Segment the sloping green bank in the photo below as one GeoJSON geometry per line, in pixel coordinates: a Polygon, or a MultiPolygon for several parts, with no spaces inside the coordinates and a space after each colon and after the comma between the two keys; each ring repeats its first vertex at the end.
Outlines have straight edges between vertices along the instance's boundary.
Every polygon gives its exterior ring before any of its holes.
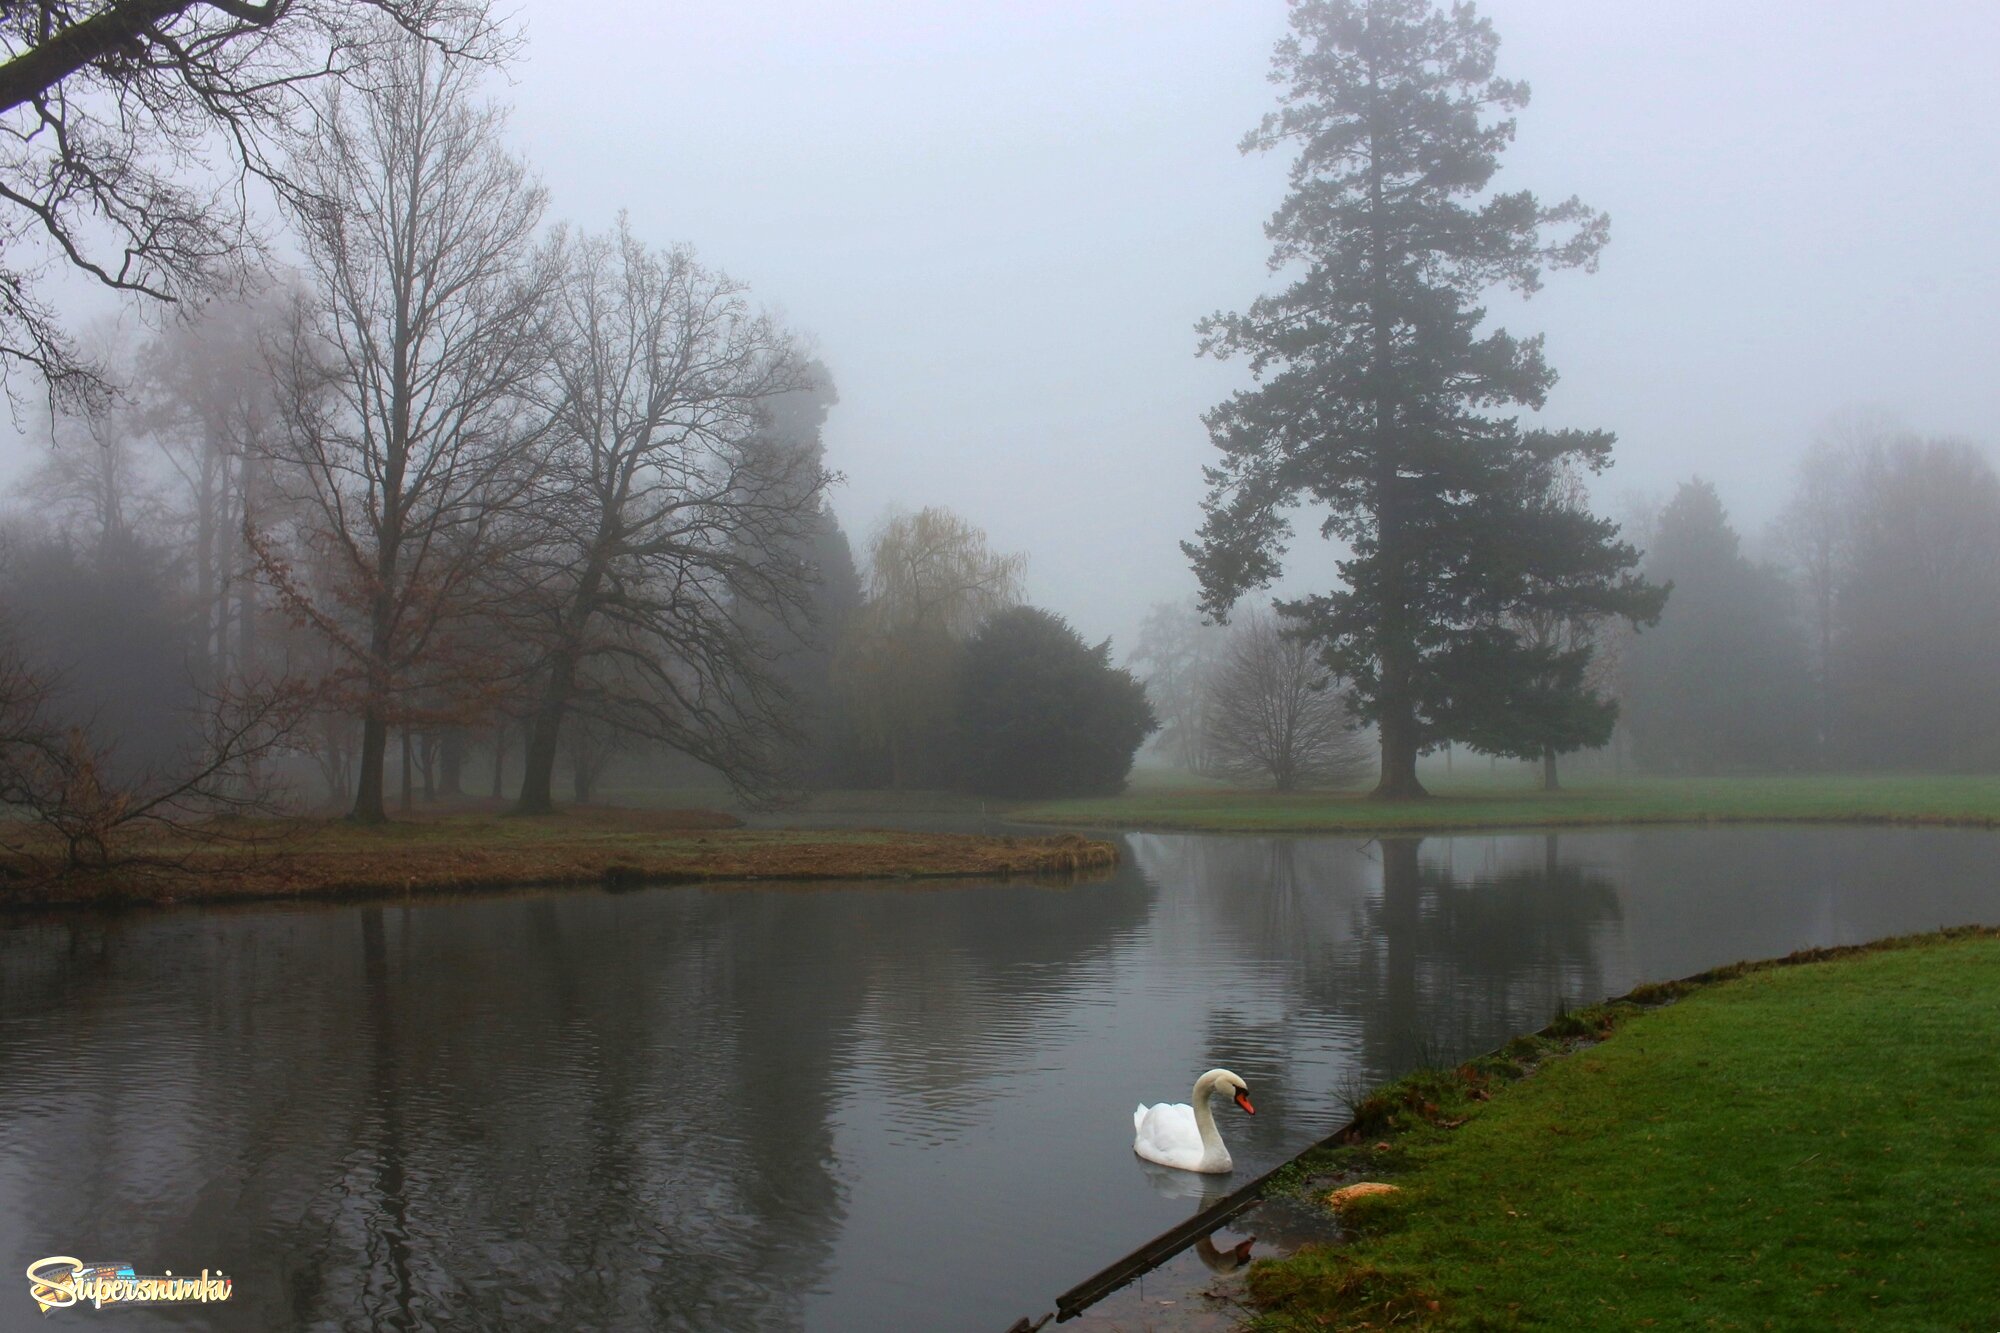
{"type": "Polygon", "coordinates": [[[1648,779],[1580,785],[1551,793],[1462,779],[1436,783],[1430,800],[1379,803],[1354,793],[1315,792],[1286,794],[1206,788],[1136,791],[1117,797],[1064,800],[1026,805],[1009,812],[1014,820],[1082,826],[1198,831],[1342,832],[1363,834],[1420,833],[1462,830],[1736,822],[1864,823],[1988,827],[2000,826],[2000,776],[1836,775],[1799,777],[1648,779]]]}
{"type": "Polygon", "coordinates": [[[1342,1215],[1355,1240],[1253,1269],[1259,1330],[1398,1328],[1984,1329],[2000,1328],[2000,940],[1990,932],[1951,932],[1792,967],[1761,968],[1691,991],[1666,1008],[1621,1004],[1569,1017],[1563,1030],[1606,1039],[1540,1063],[1523,1079],[1516,1064],[1547,1056],[1551,1042],[1524,1039],[1504,1059],[1408,1080],[1363,1106],[1368,1141],[1313,1166],[1346,1170],[1338,1180],[1390,1180],[1401,1192],[1353,1202],[1342,1215]]]}

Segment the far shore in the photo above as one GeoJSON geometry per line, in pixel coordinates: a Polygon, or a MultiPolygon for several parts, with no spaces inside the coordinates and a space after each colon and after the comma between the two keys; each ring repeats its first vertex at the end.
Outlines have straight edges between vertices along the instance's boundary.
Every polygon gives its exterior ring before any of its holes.
{"type": "Polygon", "coordinates": [[[1596,827],[1723,824],[1833,824],[2000,828],[2000,775],[1827,775],[1762,777],[1583,779],[1552,793],[1496,778],[1431,774],[1424,778],[1433,795],[1425,800],[1382,802],[1356,791],[1271,792],[1185,784],[1157,778],[1120,796],[1019,804],[1006,813],[1012,821],[1088,828],[1204,832],[1325,833],[1375,835],[1580,829],[1596,827]]]}
{"type": "Polygon", "coordinates": [[[1100,872],[1118,864],[1115,845],[1074,835],[1003,837],[877,829],[745,828],[733,815],[707,810],[646,810],[593,807],[567,810],[553,816],[518,818],[487,812],[421,815],[370,828],[328,818],[242,821],[208,831],[218,838],[160,835],[126,848],[120,865],[57,877],[40,876],[27,858],[0,860],[0,907],[348,898],[437,894],[526,887],[623,886],[697,882],[1000,878],[1100,872]]]}

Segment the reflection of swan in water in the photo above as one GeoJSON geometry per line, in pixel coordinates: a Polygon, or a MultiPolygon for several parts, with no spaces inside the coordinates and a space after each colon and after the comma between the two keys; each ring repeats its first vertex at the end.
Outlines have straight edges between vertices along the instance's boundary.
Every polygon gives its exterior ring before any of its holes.
{"type": "Polygon", "coordinates": [[[1196,1254],[1208,1269],[1219,1274],[1229,1274],[1241,1269],[1250,1261],[1252,1247],[1256,1240],[1254,1235],[1227,1249],[1221,1249],[1215,1244],[1212,1233],[1197,1239],[1194,1247],[1196,1254]]]}
{"type": "Polygon", "coordinates": [[[1192,1200],[1196,1212],[1222,1200],[1230,1191],[1230,1182],[1227,1177],[1166,1168],[1142,1159],[1135,1159],[1153,1192],[1161,1198],[1192,1200]]]}
{"type": "Polygon", "coordinates": [[[1208,1174],[1228,1173],[1234,1166],[1215,1124],[1208,1098],[1219,1092],[1228,1092],[1247,1114],[1254,1114],[1245,1082],[1229,1070],[1217,1068],[1202,1074],[1193,1087],[1192,1104],[1139,1105],[1134,1112],[1135,1139],[1134,1150],[1141,1158],[1173,1169],[1208,1174]]]}

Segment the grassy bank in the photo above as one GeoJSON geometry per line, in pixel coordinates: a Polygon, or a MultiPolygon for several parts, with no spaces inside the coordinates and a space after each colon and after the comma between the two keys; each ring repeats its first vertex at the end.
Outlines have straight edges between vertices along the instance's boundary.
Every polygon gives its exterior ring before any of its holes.
{"type": "MultiPolygon", "coordinates": [[[[1756,968],[1691,989],[1669,1006],[1621,1003],[1566,1017],[1548,1037],[1518,1041],[1503,1058],[1409,1079],[1362,1104],[1362,1142],[1304,1165],[1315,1193],[1344,1180],[1388,1180],[1401,1191],[1350,1203],[1342,1214],[1354,1240],[1253,1269],[1258,1329],[1719,1328],[1991,1329],[2000,1295],[2000,1097],[1991,1074],[2000,1031],[2000,939],[1992,932],[1954,932],[1794,966],[1756,968]]],[[[1663,988],[1638,999],[1668,999],[1682,988],[1663,988]]]]}
{"type": "Polygon", "coordinates": [[[580,809],[541,819],[476,813],[414,818],[372,829],[321,819],[236,824],[220,843],[160,837],[122,849],[139,860],[106,871],[49,881],[27,877],[24,862],[0,863],[0,904],[329,897],[473,890],[499,887],[755,879],[794,880],[1009,876],[1089,871],[1116,865],[1116,847],[1076,836],[1001,838],[875,830],[745,829],[730,815],[704,811],[580,809]]]}
{"type": "Polygon", "coordinates": [[[1385,833],[1617,825],[1732,822],[1892,823],[2000,827],[2000,776],[1839,775],[1802,777],[1642,779],[1580,783],[1552,793],[1472,778],[1433,779],[1430,800],[1386,803],[1355,793],[1274,793],[1205,788],[1135,790],[1119,797],[1069,800],[1021,805],[1010,814],[1017,820],[1082,826],[1185,830],[1385,833]]]}

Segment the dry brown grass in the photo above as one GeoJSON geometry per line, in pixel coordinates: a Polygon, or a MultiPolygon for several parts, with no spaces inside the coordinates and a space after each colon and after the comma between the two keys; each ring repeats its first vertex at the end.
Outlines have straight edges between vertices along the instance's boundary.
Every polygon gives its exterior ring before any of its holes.
{"type": "Polygon", "coordinates": [[[51,880],[28,876],[26,862],[0,862],[0,902],[8,905],[344,897],[546,886],[752,880],[829,880],[1067,875],[1108,869],[1118,862],[1114,845],[1070,834],[1053,837],[995,837],[882,830],[747,829],[731,816],[711,811],[585,809],[535,819],[487,813],[421,817],[368,829],[337,820],[269,821],[232,825],[226,842],[163,838],[132,850],[148,859],[104,872],[51,880]]]}

